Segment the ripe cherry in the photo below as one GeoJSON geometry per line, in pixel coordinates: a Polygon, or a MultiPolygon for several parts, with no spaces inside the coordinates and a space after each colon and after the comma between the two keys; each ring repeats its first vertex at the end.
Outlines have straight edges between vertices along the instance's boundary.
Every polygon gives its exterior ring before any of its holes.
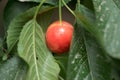
{"type": "Polygon", "coordinates": [[[69,23],[65,21],[62,21],[60,24],[60,21],[55,21],[57,22],[53,22],[48,28],[46,34],[46,43],[49,49],[54,53],[55,53],[59,54],[67,52],[69,49],[72,38],[73,30],[73,26],[69,23]]]}

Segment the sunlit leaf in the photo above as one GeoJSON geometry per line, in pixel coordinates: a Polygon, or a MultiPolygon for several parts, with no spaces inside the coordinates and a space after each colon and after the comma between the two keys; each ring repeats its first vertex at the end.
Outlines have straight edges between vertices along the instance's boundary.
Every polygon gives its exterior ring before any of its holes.
{"type": "Polygon", "coordinates": [[[31,21],[27,22],[23,28],[22,32],[21,32],[19,40],[18,47],[19,56],[25,60],[29,65],[29,70],[27,75],[26,80],[57,80],[58,78],[59,70],[60,70],[58,65],[55,61],[51,53],[47,48],[45,42],[45,37],[41,27],[40,26],[35,20],[29,20],[31,21]]]}

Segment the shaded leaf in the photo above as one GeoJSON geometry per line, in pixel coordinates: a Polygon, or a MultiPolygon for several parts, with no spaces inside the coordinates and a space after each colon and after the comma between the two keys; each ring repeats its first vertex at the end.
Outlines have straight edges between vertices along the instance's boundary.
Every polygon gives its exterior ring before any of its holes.
{"type": "Polygon", "coordinates": [[[113,67],[111,75],[112,76],[112,80],[120,80],[120,71],[116,69],[113,67]]]}
{"type": "Polygon", "coordinates": [[[111,80],[111,64],[107,61],[107,57],[105,55],[104,51],[102,49],[95,40],[88,32],[86,35],[85,33],[85,41],[86,49],[88,57],[89,66],[90,70],[91,80],[111,80]]]}
{"type": "Polygon", "coordinates": [[[106,58],[105,53],[97,42],[91,34],[86,32],[81,26],[81,25],[85,26],[87,26],[91,27],[93,26],[89,26],[89,22],[87,25],[87,22],[81,17],[87,16],[87,20],[92,22],[95,20],[91,20],[94,19],[94,18],[91,19],[92,15],[89,11],[90,10],[88,10],[83,7],[79,7],[81,6],[77,7],[78,10],[76,11],[80,11],[83,12],[77,15],[81,16],[77,18],[77,23],[75,27],[74,26],[74,31],[72,43],[71,48],[69,55],[68,67],[67,74],[67,80],[109,80],[113,79],[111,77],[111,65],[108,61],[107,63],[107,56],[106,58]],[[83,24],[83,22],[85,22],[84,25],[83,24]],[[82,21],[80,20],[82,19],[82,21]],[[85,16],[82,16],[83,15],[85,16]]]}
{"type": "Polygon", "coordinates": [[[120,26],[119,28],[120,22],[119,23],[120,19],[120,15],[119,17],[120,11],[120,9],[118,5],[120,2],[118,0],[93,0],[95,11],[96,16],[97,30],[101,35],[101,37],[99,38],[101,42],[100,45],[101,43],[107,53],[111,56],[115,58],[116,58],[120,59],[120,36],[119,38],[120,30],[120,26]],[[118,3],[117,5],[115,1],[119,2],[118,3]]]}
{"type": "Polygon", "coordinates": [[[120,7],[120,3],[119,5],[120,1],[120,0],[113,0],[118,7],[119,9],[120,7]]]}
{"type": "MultiPolygon", "coordinates": [[[[83,39],[82,32],[80,26],[76,24],[74,28],[73,38],[69,54],[68,64],[67,75],[67,80],[83,80],[88,77],[90,76],[89,73],[89,67],[87,57],[86,51],[83,39]]],[[[86,80],[88,80],[87,78],[86,80]]]]}
{"type": "Polygon", "coordinates": [[[8,0],[8,1],[5,7],[4,12],[4,21],[6,28],[7,26],[6,30],[7,30],[9,23],[10,25],[11,19],[12,21],[14,17],[19,15],[31,7],[35,6],[35,3],[27,3],[29,2],[23,3],[16,0],[8,0]],[[9,14],[8,15],[8,13],[9,13],[9,14]]]}
{"type": "Polygon", "coordinates": [[[92,2],[92,0],[81,0],[81,4],[82,4],[88,8],[92,10],[94,10],[92,2]]]}
{"type": "MultiPolygon", "coordinates": [[[[92,12],[89,13],[88,13],[85,11],[83,11],[87,9],[83,9],[81,12],[81,8],[83,8],[79,5],[77,5],[76,7],[77,11],[76,9],[74,12],[76,16],[76,18],[80,23],[81,21],[81,25],[88,31],[97,38],[99,39],[101,37],[101,34],[97,31],[96,27],[96,23],[95,25],[96,21],[95,23],[93,12],[92,15],[90,13],[92,12]],[[98,37],[99,37],[99,38],[98,38],[98,37]]],[[[87,11],[89,12],[89,10],[87,11]]]]}
{"type": "Polygon", "coordinates": [[[55,55],[54,54],[55,59],[56,59],[58,64],[59,64],[61,70],[60,71],[59,78],[66,79],[66,71],[67,73],[66,69],[67,71],[68,62],[68,58],[69,54],[67,53],[63,53],[65,54],[55,55]]]}
{"type": "Polygon", "coordinates": [[[57,80],[58,78],[59,70],[60,70],[58,65],[55,61],[51,53],[47,48],[45,42],[45,36],[42,30],[42,29],[38,23],[34,20],[30,20],[30,21],[26,23],[22,30],[21,34],[20,35],[18,46],[18,48],[19,56],[25,60],[29,65],[29,70],[27,75],[26,80],[57,80]]]}
{"type": "Polygon", "coordinates": [[[27,65],[24,61],[17,57],[12,57],[12,58],[7,60],[6,62],[2,63],[2,65],[0,65],[0,80],[24,80],[24,78],[26,74],[27,69],[27,65]]]}
{"type": "Polygon", "coordinates": [[[118,58],[119,60],[120,56],[119,50],[120,48],[120,41],[119,34],[120,30],[119,25],[120,25],[119,21],[120,17],[119,19],[120,15],[119,17],[120,10],[118,6],[113,0],[93,0],[95,10],[96,20],[94,23],[91,23],[88,19],[87,20],[85,16],[83,16],[81,12],[76,11],[75,13],[78,18],[87,30],[96,37],[98,41],[104,48],[107,53],[111,56],[115,58],[118,58]]]}
{"type": "MultiPolygon", "coordinates": [[[[3,52],[3,46],[2,48],[3,44],[3,41],[0,37],[0,58],[2,57],[4,53],[3,52]]],[[[2,60],[0,60],[0,61],[1,61],[2,60]]]]}
{"type": "Polygon", "coordinates": [[[103,51],[102,50],[96,42],[91,36],[92,35],[88,35],[88,34],[84,36],[85,37],[85,41],[84,42],[83,39],[82,32],[77,32],[81,30],[82,31],[79,27],[81,26],[76,26],[72,44],[71,50],[69,54],[69,60],[67,74],[67,80],[111,80],[111,64],[108,63],[103,51]],[[85,45],[84,43],[85,42],[85,45]]]}

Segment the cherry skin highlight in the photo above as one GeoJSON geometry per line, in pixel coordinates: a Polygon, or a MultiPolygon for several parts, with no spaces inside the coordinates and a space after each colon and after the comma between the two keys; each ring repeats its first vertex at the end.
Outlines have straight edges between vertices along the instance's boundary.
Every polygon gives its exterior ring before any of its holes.
{"type": "Polygon", "coordinates": [[[69,50],[71,41],[72,39],[73,30],[73,26],[69,23],[65,21],[62,21],[60,25],[60,21],[56,21],[52,23],[48,28],[46,34],[46,42],[47,46],[53,53],[60,54],[67,52],[69,50]]]}

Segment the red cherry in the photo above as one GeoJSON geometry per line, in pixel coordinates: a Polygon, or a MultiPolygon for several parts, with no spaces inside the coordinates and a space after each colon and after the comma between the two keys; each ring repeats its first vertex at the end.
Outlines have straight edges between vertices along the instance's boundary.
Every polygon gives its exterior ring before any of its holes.
{"type": "Polygon", "coordinates": [[[73,26],[69,23],[65,21],[62,21],[60,25],[60,21],[55,21],[57,22],[53,22],[48,28],[46,34],[46,43],[49,49],[53,52],[59,54],[67,52],[69,49],[72,38],[73,30],[73,26]]]}

